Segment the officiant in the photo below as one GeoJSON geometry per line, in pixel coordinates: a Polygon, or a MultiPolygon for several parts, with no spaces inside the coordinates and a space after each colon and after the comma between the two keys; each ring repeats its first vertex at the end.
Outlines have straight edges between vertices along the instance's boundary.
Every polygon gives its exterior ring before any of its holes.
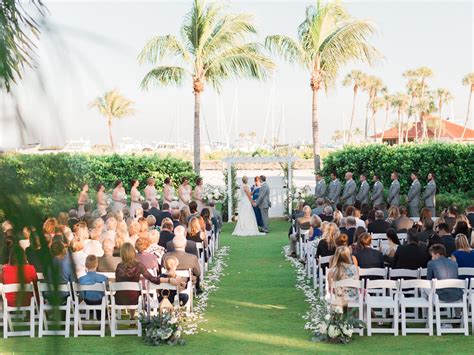
{"type": "MultiPolygon", "coordinates": [[[[254,184],[251,188],[252,198],[253,201],[256,201],[258,199],[260,190],[261,182],[260,178],[261,177],[257,176],[254,179],[254,184]]],[[[256,206],[252,206],[256,217],[258,227],[261,232],[263,229],[263,221],[261,213],[260,208],[256,206]]]]}

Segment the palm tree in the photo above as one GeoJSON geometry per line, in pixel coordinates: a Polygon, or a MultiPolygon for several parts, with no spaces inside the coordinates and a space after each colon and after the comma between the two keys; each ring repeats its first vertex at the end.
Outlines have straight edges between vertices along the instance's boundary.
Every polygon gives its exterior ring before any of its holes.
{"type": "Polygon", "coordinates": [[[389,94],[386,92],[385,92],[383,97],[385,101],[385,116],[384,121],[381,138],[381,142],[383,142],[384,136],[386,129],[388,121],[389,116],[389,112],[392,107],[392,104],[394,99],[394,95],[389,94]]]}
{"type": "Polygon", "coordinates": [[[371,75],[367,77],[363,84],[363,90],[368,93],[368,100],[366,106],[366,115],[365,122],[364,139],[367,140],[368,138],[369,116],[369,112],[373,101],[379,92],[383,90],[384,86],[383,82],[380,78],[371,75]]]}
{"type": "Polygon", "coordinates": [[[411,100],[410,96],[404,93],[399,92],[394,95],[392,102],[392,107],[396,110],[397,114],[397,118],[398,136],[398,144],[403,143],[403,114],[407,113],[408,108],[411,100]]]}
{"type": "Polygon", "coordinates": [[[373,129],[374,141],[376,141],[376,133],[377,135],[376,126],[376,115],[379,110],[385,107],[386,103],[384,98],[382,97],[376,97],[372,99],[371,106],[370,105],[371,113],[371,117],[370,121],[371,121],[373,125],[373,129]]]}
{"type": "Polygon", "coordinates": [[[109,133],[109,137],[111,145],[113,152],[115,149],[114,142],[112,132],[112,127],[113,119],[121,118],[135,114],[135,110],[133,107],[134,102],[121,95],[119,91],[115,89],[105,93],[102,97],[98,97],[90,104],[90,108],[97,108],[100,114],[107,118],[109,133]]]}
{"type": "Polygon", "coordinates": [[[469,95],[467,108],[467,112],[463,131],[461,138],[461,140],[465,138],[464,137],[467,127],[469,119],[470,111],[470,107],[472,96],[473,91],[474,93],[474,72],[467,74],[463,79],[461,84],[469,86],[469,95]]]}
{"type": "Polygon", "coordinates": [[[334,0],[324,4],[318,0],[316,6],[307,6],[305,19],[298,28],[298,40],[282,35],[274,35],[266,37],[265,44],[269,50],[280,55],[286,60],[299,63],[310,73],[310,85],[312,92],[312,126],[314,165],[316,171],[320,171],[320,144],[319,133],[318,100],[319,90],[323,87],[327,90],[334,86],[338,74],[342,67],[351,61],[356,60],[364,61],[371,64],[380,56],[378,52],[368,41],[368,37],[376,32],[375,26],[371,21],[355,19],[349,14],[340,1],[334,0]]]}
{"type": "Polygon", "coordinates": [[[353,70],[347,74],[342,83],[344,86],[348,86],[353,85],[353,95],[352,110],[350,122],[349,127],[348,140],[350,144],[352,140],[352,130],[355,113],[356,101],[357,94],[359,89],[366,79],[368,75],[358,70],[353,70]]]}
{"type": "Polygon", "coordinates": [[[186,78],[191,79],[194,97],[194,169],[199,175],[201,160],[200,115],[201,105],[201,97],[205,84],[209,83],[218,92],[226,79],[252,78],[261,80],[268,77],[269,70],[274,68],[274,64],[269,58],[262,54],[262,46],[255,42],[248,42],[246,38],[257,33],[254,23],[254,16],[246,13],[236,14],[227,13],[225,6],[216,2],[208,2],[204,0],[194,0],[190,12],[186,15],[181,28],[181,40],[173,35],[158,36],[150,40],[145,46],[139,55],[139,63],[148,63],[154,67],[143,78],[141,85],[145,90],[154,85],[181,85],[186,78]]]}
{"type": "Polygon", "coordinates": [[[436,90],[435,94],[437,99],[438,107],[438,113],[439,121],[437,127],[435,128],[436,136],[439,140],[440,139],[442,131],[443,124],[442,117],[442,111],[443,105],[449,103],[453,98],[452,94],[448,90],[443,88],[440,88],[436,90]]]}
{"type": "Polygon", "coordinates": [[[419,99],[415,107],[416,111],[420,113],[420,121],[422,124],[422,141],[427,138],[427,127],[426,123],[425,116],[429,114],[435,110],[435,96],[434,92],[428,91],[424,96],[424,97],[419,99]]]}

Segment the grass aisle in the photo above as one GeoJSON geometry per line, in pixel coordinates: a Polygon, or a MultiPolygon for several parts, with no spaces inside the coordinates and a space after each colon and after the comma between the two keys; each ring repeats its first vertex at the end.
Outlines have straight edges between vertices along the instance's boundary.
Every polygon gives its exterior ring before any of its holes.
{"type": "Polygon", "coordinates": [[[309,309],[302,293],[294,287],[295,277],[293,268],[281,255],[282,246],[287,244],[287,234],[288,222],[271,221],[272,232],[268,237],[246,238],[230,237],[233,225],[225,225],[222,243],[231,247],[227,268],[217,290],[210,296],[205,318],[209,321],[202,323],[200,327],[209,331],[186,337],[187,345],[182,347],[160,347],[156,348],[143,345],[139,337],[125,336],[100,338],[96,337],[62,338],[22,338],[0,339],[0,353],[84,353],[192,353],[196,354],[213,353],[234,354],[257,353],[379,353],[383,352],[428,353],[472,353],[474,348],[474,336],[455,335],[439,337],[430,337],[423,335],[411,335],[407,337],[395,337],[390,335],[356,338],[354,342],[348,345],[334,345],[310,342],[311,335],[309,331],[303,329],[305,321],[300,317],[309,309]]]}

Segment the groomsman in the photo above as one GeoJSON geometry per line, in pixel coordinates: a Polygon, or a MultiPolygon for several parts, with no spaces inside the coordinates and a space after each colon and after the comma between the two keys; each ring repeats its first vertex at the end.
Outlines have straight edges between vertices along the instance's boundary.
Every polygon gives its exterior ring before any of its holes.
{"type": "Polygon", "coordinates": [[[315,195],[315,199],[322,198],[324,199],[326,195],[326,183],[321,174],[317,172],[316,177],[315,195]]]}
{"type": "Polygon", "coordinates": [[[374,183],[371,199],[373,204],[374,209],[375,208],[384,209],[384,194],[383,185],[380,181],[380,177],[378,175],[374,175],[373,179],[374,183]]]}
{"type": "Polygon", "coordinates": [[[427,177],[428,181],[428,183],[426,187],[422,196],[424,200],[424,204],[431,212],[433,217],[435,217],[436,197],[435,199],[436,191],[436,186],[434,173],[430,172],[427,177]]]}
{"type": "Polygon", "coordinates": [[[418,180],[418,173],[414,172],[411,175],[412,183],[409,190],[407,197],[407,201],[409,206],[410,216],[411,217],[419,217],[419,207],[420,199],[421,185],[419,181],[418,180]]]}
{"type": "Polygon", "coordinates": [[[392,182],[389,189],[387,201],[391,208],[393,206],[398,207],[400,203],[400,184],[398,180],[398,173],[394,171],[393,173],[392,171],[391,178],[392,182]]]}
{"type": "Polygon", "coordinates": [[[360,202],[361,206],[363,204],[369,204],[369,195],[370,187],[367,181],[367,178],[365,174],[361,174],[359,179],[360,179],[361,184],[356,197],[356,200],[360,202]]]}
{"type": "Polygon", "coordinates": [[[333,209],[335,209],[337,204],[339,203],[341,190],[341,184],[337,177],[336,173],[332,172],[330,176],[331,178],[331,182],[329,183],[328,192],[328,198],[333,207],[333,209]]]}
{"type": "Polygon", "coordinates": [[[341,199],[343,204],[343,209],[344,211],[347,206],[351,206],[354,205],[357,187],[355,182],[353,179],[353,173],[348,171],[345,175],[346,184],[345,182],[344,188],[341,199]]]}

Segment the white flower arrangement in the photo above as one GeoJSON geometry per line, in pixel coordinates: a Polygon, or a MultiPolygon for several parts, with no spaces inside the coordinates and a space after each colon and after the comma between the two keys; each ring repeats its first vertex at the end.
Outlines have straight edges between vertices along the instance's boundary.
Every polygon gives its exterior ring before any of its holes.
{"type": "Polygon", "coordinates": [[[205,186],[204,184],[203,195],[203,200],[207,203],[211,201],[218,202],[223,202],[225,198],[226,194],[224,187],[220,186],[214,186],[206,184],[205,186]]]}
{"type": "Polygon", "coordinates": [[[311,286],[306,276],[306,269],[298,260],[289,256],[289,246],[283,247],[283,254],[288,261],[292,263],[296,271],[296,288],[302,290],[310,307],[309,311],[302,318],[306,320],[305,328],[312,331],[314,335],[313,341],[325,341],[333,343],[346,343],[350,342],[355,328],[364,328],[365,324],[351,314],[344,313],[342,307],[331,307],[324,298],[320,297],[318,291],[311,286]]]}

